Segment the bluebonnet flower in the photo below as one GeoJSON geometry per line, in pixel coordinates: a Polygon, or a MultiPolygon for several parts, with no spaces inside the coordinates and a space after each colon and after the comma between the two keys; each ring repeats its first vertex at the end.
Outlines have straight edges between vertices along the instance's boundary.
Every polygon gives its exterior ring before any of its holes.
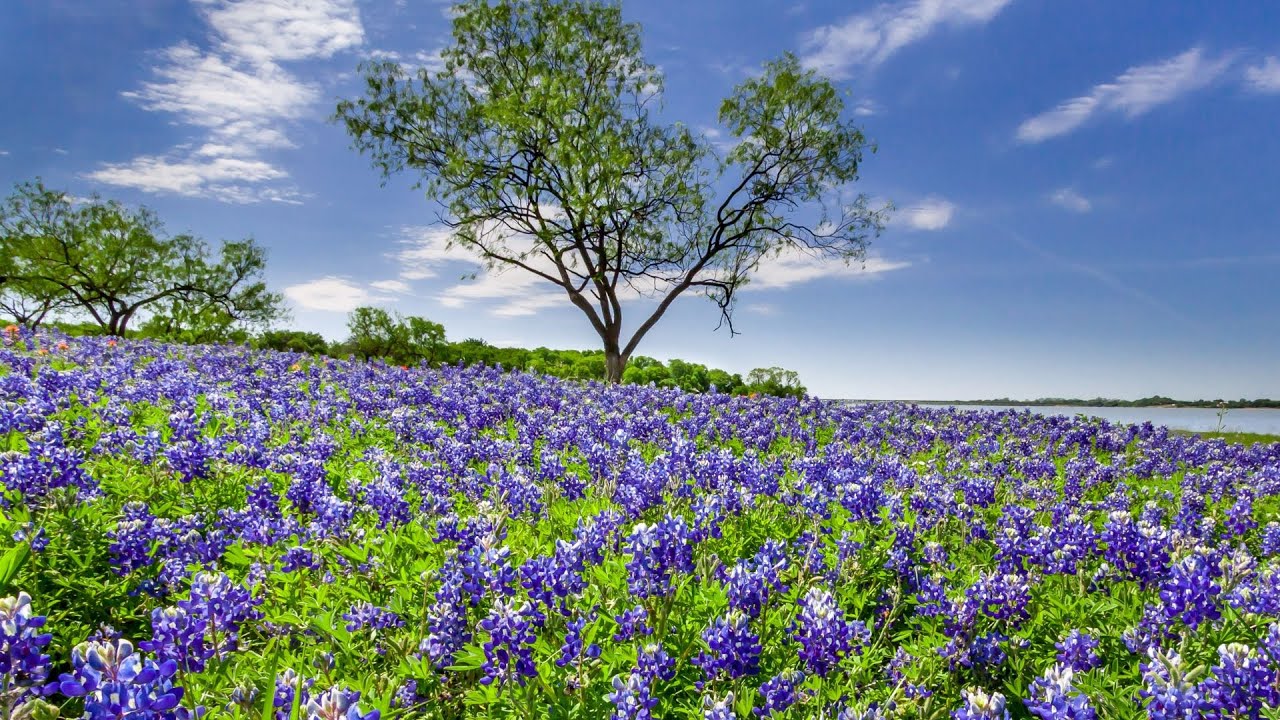
{"type": "Polygon", "coordinates": [[[933,693],[922,685],[909,682],[905,672],[909,664],[916,659],[903,648],[899,646],[886,668],[886,677],[892,687],[901,687],[908,698],[927,698],[933,693]]]}
{"type": "Polygon", "coordinates": [[[175,660],[183,670],[198,672],[202,670],[210,659],[223,657],[238,646],[240,628],[246,621],[262,617],[256,607],[261,601],[252,597],[249,591],[231,582],[226,575],[218,573],[197,573],[193,580],[189,598],[178,602],[175,607],[155,609],[152,614],[153,638],[139,643],[140,648],[154,653],[162,660],[175,660]]]}
{"type": "Polygon", "coordinates": [[[568,622],[565,640],[560,649],[560,655],[554,663],[561,668],[571,664],[580,664],[583,659],[594,659],[600,655],[601,649],[596,643],[585,644],[583,632],[589,619],[595,618],[582,615],[568,622]]]}
{"type": "Polygon", "coordinates": [[[673,660],[666,652],[661,643],[646,643],[638,653],[636,671],[648,678],[665,681],[670,679],[674,676],[675,664],[673,660]]]}
{"type": "Polygon", "coordinates": [[[1280,707],[1280,690],[1277,686],[1277,673],[1280,669],[1260,656],[1257,652],[1245,645],[1234,643],[1218,647],[1219,663],[1211,669],[1212,676],[1201,683],[1200,690],[1203,700],[1202,714],[1206,720],[1233,720],[1237,718],[1248,718],[1261,717],[1264,709],[1280,707]]]}
{"type": "Polygon", "coordinates": [[[627,539],[631,559],[626,565],[628,572],[628,585],[633,595],[640,598],[664,597],[673,591],[673,580],[677,574],[693,573],[693,549],[690,541],[688,528],[683,519],[668,515],[663,521],[653,525],[637,524],[627,539]]]}
{"type": "Polygon", "coordinates": [[[966,591],[966,597],[979,611],[996,620],[1008,620],[1015,626],[1029,617],[1028,605],[1031,595],[1029,583],[1025,576],[1014,574],[984,574],[975,584],[966,591]]]}
{"type": "Polygon", "coordinates": [[[969,649],[969,658],[974,665],[992,668],[998,667],[1004,664],[1008,656],[1002,644],[1009,642],[1010,638],[1006,635],[997,631],[993,631],[974,638],[969,649]]]}
{"type": "Polygon", "coordinates": [[[1268,557],[1278,555],[1280,555],[1280,522],[1271,521],[1267,524],[1262,531],[1261,547],[1261,554],[1268,557]]]}
{"type": "Polygon", "coordinates": [[[242,683],[237,685],[232,691],[228,702],[225,707],[227,713],[237,713],[242,716],[250,715],[258,706],[259,698],[259,690],[251,684],[242,683]]]}
{"type": "Polygon", "coordinates": [[[1191,681],[1180,656],[1172,651],[1166,655],[1153,648],[1149,651],[1149,661],[1140,665],[1146,685],[1139,694],[1147,700],[1146,710],[1150,720],[1181,720],[1201,717],[1201,711],[1207,707],[1199,687],[1191,681]]]}
{"type": "Polygon", "coordinates": [[[400,709],[404,709],[413,708],[426,699],[418,693],[418,684],[416,680],[412,679],[406,679],[397,690],[392,702],[393,707],[400,709]]]}
{"type": "Polygon", "coordinates": [[[652,681],[639,672],[633,671],[627,675],[613,677],[613,692],[607,694],[605,699],[615,707],[610,720],[651,720],[652,716],[651,710],[656,704],[657,700],[652,694],[652,681]]]}
{"type": "Polygon", "coordinates": [[[964,703],[962,707],[952,712],[951,717],[955,720],[1010,720],[1010,715],[1006,707],[1006,701],[1003,695],[997,692],[988,693],[980,689],[967,690],[963,691],[964,703]]]}
{"type": "Polygon", "coordinates": [[[857,709],[853,704],[842,704],[834,714],[835,720],[885,720],[885,717],[878,706],[874,704],[861,710],[857,709]]]}
{"type": "Polygon", "coordinates": [[[1,699],[20,702],[31,696],[40,696],[48,694],[46,684],[51,668],[51,659],[44,652],[51,640],[51,634],[40,632],[46,622],[46,617],[33,615],[31,598],[26,592],[20,592],[17,596],[0,599],[0,676],[7,697],[1,699]]]}
{"type": "Polygon", "coordinates": [[[757,673],[761,651],[760,637],[751,631],[747,615],[740,611],[730,610],[726,616],[716,618],[710,626],[703,631],[702,638],[709,649],[695,657],[694,663],[702,668],[708,680],[714,679],[722,673],[732,680],[757,673]]]}
{"type": "Polygon", "coordinates": [[[275,690],[273,694],[273,707],[275,711],[275,720],[291,720],[295,699],[301,707],[305,706],[309,691],[314,684],[314,680],[302,677],[291,668],[287,668],[278,674],[275,680],[275,690]]]}
{"type": "Polygon", "coordinates": [[[1056,660],[1076,672],[1085,672],[1101,664],[1101,660],[1096,652],[1100,642],[1088,634],[1081,632],[1077,629],[1073,629],[1059,642],[1054,645],[1059,651],[1056,660]]]}
{"type": "Polygon", "coordinates": [[[281,558],[281,570],[286,573],[292,573],[304,569],[317,570],[322,564],[320,558],[311,550],[302,546],[295,546],[285,551],[281,558]]]}
{"type": "Polygon", "coordinates": [[[359,694],[335,686],[322,693],[315,694],[308,698],[303,708],[306,720],[379,720],[380,712],[376,709],[366,713],[361,712],[358,703],[359,694]]]}
{"type": "Polygon", "coordinates": [[[1033,681],[1030,689],[1031,697],[1024,701],[1029,712],[1041,720],[1096,720],[1097,715],[1087,697],[1078,691],[1073,684],[1073,672],[1070,667],[1059,664],[1048,669],[1042,677],[1033,681]]]}
{"type": "Polygon", "coordinates": [[[1124,631],[1121,637],[1126,646],[1132,653],[1145,654],[1154,649],[1158,649],[1176,637],[1168,620],[1166,609],[1159,606],[1149,604],[1144,607],[1144,612],[1137,625],[1124,631]]]}
{"type": "Polygon", "coordinates": [[[1150,587],[1162,578],[1169,559],[1170,539],[1168,530],[1145,521],[1135,522],[1129,512],[1117,511],[1111,513],[1099,539],[1105,544],[1104,558],[1115,570],[1128,579],[1136,580],[1145,587],[1150,587]]]}
{"type": "Polygon", "coordinates": [[[615,621],[618,625],[618,629],[612,637],[614,641],[623,642],[630,640],[637,635],[650,635],[654,631],[647,625],[647,611],[642,605],[638,605],[633,608],[626,610],[615,617],[615,621]]]}
{"type": "Polygon", "coordinates": [[[919,585],[915,597],[917,604],[915,611],[918,616],[925,617],[943,615],[949,607],[945,581],[940,575],[926,575],[919,578],[919,585]]]}
{"type": "Polygon", "coordinates": [[[12,537],[15,542],[28,542],[30,549],[33,553],[40,553],[49,545],[49,538],[43,527],[37,527],[33,522],[25,522],[14,532],[12,537]]]}
{"type": "Polygon", "coordinates": [[[487,617],[478,626],[489,634],[489,638],[483,645],[485,660],[483,667],[484,677],[480,680],[484,685],[497,681],[501,686],[513,682],[523,686],[528,678],[537,675],[537,669],[532,656],[532,644],[538,639],[533,628],[534,615],[530,605],[527,601],[518,606],[512,601],[497,600],[487,617]]]}
{"type": "Polygon", "coordinates": [[[814,587],[809,590],[799,603],[799,611],[792,630],[801,647],[799,655],[809,671],[818,676],[824,676],[846,655],[865,641],[869,633],[861,622],[847,620],[830,592],[820,587],[814,587]]]}
{"type": "Polygon", "coordinates": [[[799,700],[798,686],[804,681],[804,674],[795,670],[786,670],[763,683],[759,689],[762,705],[753,709],[754,714],[760,717],[770,717],[784,712],[799,700]]]}
{"type": "Polygon", "coordinates": [[[133,720],[189,720],[190,712],[179,705],[184,689],[173,684],[173,677],[177,670],[177,662],[170,660],[158,663],[135,652],[130,641],[121,639],[110,642],[90,641],[79,645],[72,651],[72,672],[60,677],[58,687],[63,696],[84,698],[86,720],[128,719],[133,720]]]}
{"type": "Polygon", "coordinates": [[[1194,630],[1202,623],[1217,620],[1220,616],[1217,599],[1221,589],[1215,580],[1216,567],[1199,553],[1185,557],[1173,567],[1165,580],[1161,583],[1159,595],[1169,619],[1181,617],[1186,626],[1194,630]]]}
{"type": "Polygon", "coordinates": [[[349,632],[355,632],[365,628],[370,628],[376,631],[391,628],[402,627],[404,623],[396,613],[369,603],[359,603],[341,617],[348,621],[346,628],[349,632]]]}
{"type": "Polygon", "coordinates": [[[421,642],[419,651],[438,668],[446,667],[452,663],[455,656],[472,637],[467,617],[467,611],[471,598],[463,588],[467,578],[457,555],[447,557],[440,571],[441,583],[427,612],[428,636],[421,642]]]}
{"type": "Polygon", "coordinates": [[[703,716],[704,720],[736,720],[736,715],[733,707],[735,699],[733,693],[729,691],[724,698],[714,699],[708,696],[704,696],[704,705],[703,716]]]}

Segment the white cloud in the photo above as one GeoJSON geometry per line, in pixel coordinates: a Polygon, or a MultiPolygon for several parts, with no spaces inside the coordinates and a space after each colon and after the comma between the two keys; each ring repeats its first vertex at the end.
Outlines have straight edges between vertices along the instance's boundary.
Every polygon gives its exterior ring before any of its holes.
{"type": "Polygon", "coordinates": [[[279,184],[288,174],[262,157],[263,152],[296,147],[286,134],[291,124],[310,115],[321,98],[320,89],[280,63],[327,58],[360,45],[365,39],[356,0],[194,0],[208,27],[207,50],[186,41],[163,50],[150,82],[122,94],[148,111],[172,114],[180,124],[196,130],[198,143],[180,145],[161,155],[147,154],[126,162],[105,164],[87,177],[104,183],[231,202],[296,201],[300,193],[279,184]]]}
{"type": "MultiPolygon", "coordinates": [[[[401,229],[402,248],[392,256],[400,265],[400,277],[406,281],[435,277],[446,263],[473,274],[471,279],[446,287],[435,295],[435,299],[447,308],[460,308],[475,302],[488,302],[490,314],[502,317],[528,316],[548,307],[564,306],[568,302],[565,291],[545,279],[520,268],[503,265],[491,269],[484,267],[477,255],[458,245],[448,246],[450,232],[445,228],[407,227],[401,229]]],[[[786,250],[780,256],[767,258],[753,275],[748,287],[752,289],[780,288],[824,277],[867,277],[905,267],[910,264],[872,256],[862,263],[847,263],[837,260],[826,260],[800,250],[786,250]]],[[[558,272],[550,260],[536,253],[526,257],[526,262],[540,271],[555,276],[558,272]]],[[[628,289],[620,298],[624,303],[642,298],[639,292],[628,289]]],[[[518,246],[519,238],[513,238],[512,244],[518,246]]]]}
{"type": "Polygon", "coordinates": [[[803,65],[837,78],[847,78],[855,66],[873,66],[882,63],[899,50],[926,37],[943,26],[959,27],[986,24],[1013,0],[913,0],[895,5],[883,4],[869,11],[852,15],[838,23],[818,28],[807,34],[803,41],[803,65]]]}
{"type": "Polygon", "coordinates": [[[284,293],[294,304],[303,309],[336,312],[349,312],[360,306],[389,301],[393,299],[376,293],[345,278],[334,276],[328,276],[323,278],[285,287],[284,293]]]}
{"type": "Polygon", "coordinates": [[[1253,91],[1265,93],[1280,93],[1280,59],[1275,56],[1267,56],[1260,65],[1250,67],[1245,70],[1245,78],[1248,85],[1253,91]]]}
{"type": "Polygon", "coordinates": [[[272,164],[254,158],[226,157],[203,158],[196,156],[190,157],[140,156],[125,163],[105,164],[87,176],[91,179],[108,184],[135,188],[150,193],[168,193],[192,197],[206,197],[232,203],[248,203],[263,200],[297,203],[300,196],[293,190],[268,187],[251,187],[287,177],[287,173],[272,164]]]}
{"type": "Polygon", "coordinates": [[[70,151],[60,147],[56,147],[51,150],[56,154],[63,155],[68,155],[70,151]]]}
{"type": "Polygon", "coordinates": [[[1111,82],[1096,85],[1087,94],[1067,100],[1050,110],[1024,121],[1017,130],[1017,140],[1028,143],[1035,143],[1073,131],[1098,113],[1116,113],[1133,118],[1210,84],[1226,70],[1234,58],[1228,55],[1210,59],[1198,48],[1193,48],[1174,57],[1146,65],[1131,67],[1111,82]]]}
{"type": "MultiPolygon", "coordinates": [[[[450,245],[451,232],[447,228],[427,227],[407,227],[401,229],[402,247],[394,256],[400,266],[400,277],[405,280],[418,280],[437,276],[443,265],[456,263],[474,274],[474,278],[445,288],[435,295],[436,300],[446,307],[459,308],[476,301],[497,301],[490,309],[491,314],[502,317],[525,316],[565,301],[565,293],[548,281],[522,269],[499,267],[491,270],[484,267],[478,255],[458,244],[450,245]]],[[[554,274],[554,268],[546,261],[531,260],[535,267],[554,274]]]]}
{"type": "Polygon", "coordinates": [[[5,150],[0,150],[0,157],[7,156],[9,155],[9,151],[5,150]]]}
{"type": "Polygon", "coordinates": [[[278,126],[279,121],[295,119],[303,115],[319,97],[318,89],[299,80],[279,66],[271,63],[257,65],[239,62],[233,58],[204,53],[192,45],[183,43],[168,49],[164,54],[165,62],[154,71],[159,81],[144,83],[142,90],[123,93],[125,97],[136,100],[144,109],[175,114],[183,123],[209,129],[212,141],[229,151],[248,152],[256,148],[291,147],[290,143],[278,126]]]}
{"type": "Polygon", "coordinates": [[[335,53],[360,46],[365,38],[355,0],[197,0],[198,4],[208,8],[205,17],[218,34],[221,46],[230,54],[260,63],[332,57],[335,53]]]}
{"type": "Polygon", "coordinates": [[[911,229],[929,231],[941,230],[949,225],[956,208],[955,204],[942,198],[934,197],[928,197],[914,205],[904,209],[902,213],[898,216],[898,220],[911,229]]]}
{"type": "Polygon", "coordinates": [[[453,233],[446,228],[432,227],[410,227],[401,228],[401,249],[393,255],[400,266],[399,277],[404,280],[418,280],[435,277],[440,266],[447,262],[463,262],[479,264],[479,257],[459,245],[450,245],[449,241],[453,233]]]}
{"type": "Polygon", "coordinates": [[[1095,170],[1103,170],[1111,167],[1114,163],[1114,158],[1111,156],[1102,156],[1093,161],[1092,166],[1095,170]]]}
{"type": "Polygon", "coordinates": [[[1048,198],[1051,203],[1065,209],[1078,213],[1087,213],[1092,209],[1092,205],[1090,201],[1081,195],[1072,188],[1067,187],[1059,189],[1049,194],[1048,198]]]}
{"type": "Polygon", "coordinates": [[[865,261],[848,263],[838,260],[832,260],[797,249],[788,249],[778,256],[769,258],[761,262],[759,269],[752,275],[746,289],[750,290],[783,288],[823,278],[866,278],[907,267],[911,264],[905,261],[893,261],[878,257],[868,257],[865,261]]]}
{"type": "Polygon", "coordinates": [[[745,306],[744,310],[751,313],[766,316],[775,316],[779,313],[778,309],[775,305],[767,303],[753,303],[745,306]]]}
{"type": "Polygon", "coordinates": [[[400,280],[393,280],[382,280],[371,282],[370,286],[377,289],[389,292],[400,293],[405,293],[409,292],[411,288],[408,284],[400,280]]]}

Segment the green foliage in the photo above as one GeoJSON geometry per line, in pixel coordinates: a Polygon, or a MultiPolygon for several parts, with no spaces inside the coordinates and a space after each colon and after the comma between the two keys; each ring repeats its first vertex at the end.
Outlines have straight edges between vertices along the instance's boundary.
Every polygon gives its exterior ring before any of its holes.
{"type": "Polygon", "coordinates": [[[294,330],[271,330],[263,333],[255,339],[255,345],[260,348],[281,351],[315,354],[326,354],[329,350],[327,341],[319,333],[294,330]]]}
{"type": "Polygon", "coordinates": [[[91,319],[106,333],[123,336],[136,318],[148,316],[146,335],[192,342],[243,340],[246,327],[260,326],[287,317],[282,295],[268,291],[261,277],[265,267],[265,250],[251,239],[224,243],[215,256],[204,242],[191,235],[166,235],[157,214],[144,207],[134,209],[96,197],[74,203],[65,192],[49,189],[40,181],[20,183],[0,207],[0,311],[15,317],[22,324],[36,326],[52,313],[69,312],[91,319]]]}
{"type": "MultiPolygon", "coordinates": [[[[481,339],[469,338],[452,344],[447,341],[444,326],[420,317],[394,315],[381,308],[361,307],[353,311],[348,318],[349,339],[331,349],[336,355],[349,354],[361,360],[380,359],[396,364],[460,365],[467,366],[481,364],[512,370],[535,372],[568,379],[607,381],[607,357],[603,351],[536,349],[494,346],[481,339]]],[[[755,372],[759,381],[749,387],[738,374],[678,359],[663,362],[647,356],[636,356],[622,376],[623,383],[675,388],[691,392],[706,392],[714,386],[718,392],[733,394],[749,393],[801,397],[805,391],[796,373],[778,368],[755,372]]],[[[274,345],[265,345],[265,334],[258,345],[275,349],[297,349],[280,341],[274,345]]]]}
{"type": "Polygon", "coordinates": [[[444,221],[454,239],[492,266],[516,267],[557,287],[585,315],[603,343],[607,379],[619,382],[639,343],[681,294],[704,295],[715,304],[732,334],[736,294],[757,269],[782,255],[800,253],[845,262],[862,259],[869,239],[881,230],[886,216],[850,190],[869,144],[860,129],[844,117],[845,103],[833,85],[788,54],[736,88],[720,107],[719,121],[738,142],[725,156],[682,124],[663,124],[652,110],[661,97],[663,74],[642,56],[640,27],[624,21],[620,5],[580,0],[470,0],[453,6],[452,42],[441,51],[442,67],[411,73],[394,61],[364,63],[365,96],[339,102],[334,116],[385,177],[407,172],[447,209],[444,221]],[[623,298],[635,295],[652,297],[657,304],[625,335],[623,298]]]}
{"type": "Polygon", "coordinates": [[[748,375],[746,380],[747,392],[766,395],[780,396],[803,397],[807,389],[802,385],[797,372],[777,367],[753,369],[748,375]]]}
{"type": "Polygon", "coordinates": [[[358,307],[349,315],[348,322],[349,337],[338,349],[352,354],[362,359],[382,358],[398,364],[408,365],[423,362],[434,364],[443,358],[446,345],[445,331],[442,325],[420,317],[404,318],[398,314],[393,315],[380,307],[358,307]]]}

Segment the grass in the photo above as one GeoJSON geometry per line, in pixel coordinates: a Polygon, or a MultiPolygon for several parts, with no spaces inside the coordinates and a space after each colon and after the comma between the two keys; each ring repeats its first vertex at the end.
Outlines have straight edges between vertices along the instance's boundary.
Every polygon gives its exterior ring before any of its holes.
{"type": "Polygon", "coordinates": [[[1172,430],[1174,434],[1189,436],[1193,435],[1208,439],[1222,439],[1228,442],[1249,445],[1259,443],[1280,443],[1280,435],[1231,431],[1198,431],[1172,430]]]}

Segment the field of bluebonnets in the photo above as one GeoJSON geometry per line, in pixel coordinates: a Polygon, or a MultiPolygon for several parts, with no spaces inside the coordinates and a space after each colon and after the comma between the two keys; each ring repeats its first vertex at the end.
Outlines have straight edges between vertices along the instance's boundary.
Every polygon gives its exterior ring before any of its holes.
{"type": "Polygon", "coordinates": [[[574,383],[487,369],[410,369],[228,347],[188,347],[8,332],[0,349],[0,428],[5,550],[0,566],[0,712],[13,717],[168,718],[840,718],[1273,718],[1280,699],[1280,525],[1273,523],[1280,491],[1280,445],[1246,447],[1171,435],[1166,430],[1008,412],[964,412],[897,405],[852,406],[574,383]]]}

